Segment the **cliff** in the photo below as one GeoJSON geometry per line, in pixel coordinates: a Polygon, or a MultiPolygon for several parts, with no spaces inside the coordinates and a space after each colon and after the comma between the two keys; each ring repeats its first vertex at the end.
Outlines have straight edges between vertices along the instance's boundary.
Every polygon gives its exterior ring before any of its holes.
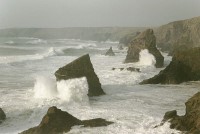
{"type": "Polygon", "coordinates": [[[200,45],[200,17],[196,17],[196,18],[172,22],[168,24],[164,25],[154,29],[155,31],[155,35],[157,39],[157,46],[163,50],[164,51],[168,51],[171,53],[173,53],[173,51],[178,49],[180,48],[187,49],[185,48],[199,47],[200,45]],[[183,46],[185,47],[182,47],[183,46]]]}

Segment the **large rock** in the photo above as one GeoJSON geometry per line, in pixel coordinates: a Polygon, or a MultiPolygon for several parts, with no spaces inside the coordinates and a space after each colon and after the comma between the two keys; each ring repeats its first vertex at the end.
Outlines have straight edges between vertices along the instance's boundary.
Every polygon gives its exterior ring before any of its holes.
{"type": "Polygon", "coordinates": [[[99,79],[94,71],[93,65],[92,64],[90,60],[89,54],[87,54],[77,59],[63,67],[58,69],[55,73],[55,74],[57,81],[64,80],[72,79],[75,78],[86,77],[87,79],[89,89],[88,94],[88,96],[97,96],[105,94],[101,86],[99,79]]]}
{"type": "Polygon", "coordinates": [[[160,84],[158,83],[165,84],[178,84],[183,82],[192,81],[196,81],[200,80],[200,48],[192,48],[192,49],[181,51],[176,51],[176,52],[173,57],[171,62],[164,70],[160,71],[160,73],[152,78],[145,80],[140,84],[144,84],[160,84]]]}
{"type": "Polygon", "coordinates": [[[2,121],[6,119],[6,115],[2,109],[0,107],[0,123],[2,123],[2,121]]]}
{"type": "Polygon", "coordinates": [[[115,56],[115,54],[112,49],[112,47],[108,48],[110,49],[104,54],[107,56],[115,56]]]}
{"type": "Polygon", "coordinates": [[[200,92],[199,92],[196,94],[185,103],[186,107],[186,112],[184,116],[178,116],[176,110],[167,112],[166,113],[163,120],[161,124],[162,126],[165,122],[169,121],[170,123],[170,128],[172,129],[176,129],[182,131],[188,131],[188,134],[200,134],[200,92]]]}
{"type": "Polygon", "coordinates": [[[160,27],[155,29],[155,33],[157,40],[157,46],[163,50],[164,51],[169,51],[171,55],[172,54],[173,54],[174,49],[180,48],[180,46],[185,45],[190,48],[195,47],[200,47],[200,17],[196,17],[196,18],[172,22],[168,24],[161,26],[160,27]]]}
{"type": "Polygon", "coordinates": [[[76,125],[80,125],[84,127],[95,127],[106,126],[111,124],[114,122],[110,122],[100,118],[89,120],[84,120],[82,121],[73,116],[66,112],[59,109],[56,108],[58,107],[53,106],[48,109],[47,113],[43,118],[41,122],[38,126],[34,127],[22,132],[21,134],[60,134],[65,132],[69,132],[72,127],[76,125]]]}
{"type": "Polygon", "coordinates": [[[156,61],[156,62],[155,66],[158,67],[162,67],[164,62],[164,58],[161,54],[160,52],[156,47],[156,38],[152,29],[147,29],[147,30],[141,33],[132,41],[131,42],[129,45],[129,46],[127,54],[125,61],[126,63],[131,62],[138,62],[139,60],[139,55],[141,51],[141,50],[148,49],[149,53],[150,53],[155,57],[156,61]]]}

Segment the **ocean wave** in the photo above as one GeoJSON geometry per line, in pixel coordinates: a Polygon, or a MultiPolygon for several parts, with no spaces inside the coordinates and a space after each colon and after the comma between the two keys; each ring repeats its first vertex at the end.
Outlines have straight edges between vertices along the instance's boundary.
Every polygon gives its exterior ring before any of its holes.
{"type": "Polygon", "coordinates": [[[26,42],[28,44],[47,44],[47,41],[45,40],[40,39],[37,39],[33,40],[26,42]]]}
{"type": "Polygon", "coordinates": [[[54,56],[58,54],[60,54],[63,52],[60,50],[54,50],[56,49],[52,47],[51,46],[48,50],[43,53],[39,54],[29,55],[22,55],[6,56],[0,56],[0,64],[4,64],[16,62],[20,62],[30,60],[39,60],[47,57],[54,56]]]}
{"type": "Polygon", "coordinates": [[[5,44],[14,44],[16,42],[12,41],[9,41],[5,42],[5,44]]]}
{"type": "Polygon", "coordinates": [[[58,98],[63,101],[70,102],[88,102],[88,97],[87,95],[88,91],[88,87],[87,80],[85,77],[72,79],[66,80],[64,80],[57,82],[53,79],[41,76],[36,77],[36,81],[34,87],[34,96],[35,98],[46,99],[51,99],[58,98]]]}

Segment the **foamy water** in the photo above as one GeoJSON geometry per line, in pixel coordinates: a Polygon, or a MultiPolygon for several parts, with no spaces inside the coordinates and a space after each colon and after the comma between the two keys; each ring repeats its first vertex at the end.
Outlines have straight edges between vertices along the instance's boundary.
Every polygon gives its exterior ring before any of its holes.
{"type": "MultiPolygon", "coordinates": [[[[0,107],[4,110],[7,115],[7,120],[0,125],[0,134],[15,134],[34,126],[38,125],[47,110],[51,106],[56,106],[70,113],[80,119],[103,118],[116,123],[106,127],[88,128],[73,127],[69,134],[92,134],[96,133],[101,134],[163,134],[179,133],[177,131],[169,129],[169,123],[157,128],[153,128],[160,123],[165,112],[174,109],[178,110],[178,114],[184,114],[185,109],[184,102],[199,90],[200,82],[194,82],[186,83],[179,85],[139,85],[138,83],[145,79],[153,76],[164,68],[158,69],[154,68],[155,58],[144,49],[140,54],[140,61],[136,63],[123,64],[126,54],[126,50],[117,50],[118,43],[112,42],[104,42],[100,43],[96,42],[64,39],[50,40],[46,40],[31,38],[12,38],[0,40],[0,48],[12,49],[12,55],[10,54],[0,56],[0,107]],[[89,51],[95,71],[99,78],[106,95],[95,97],[89,99],[87,95],[88,89],[87,81],[85,77],[71,80],[56,82],[54,73],[58,68],[63,66],[89,51]],[[121,71],[118,69],[112,71],[112,67],[117,68],[135,67],[140,68],[141,72],[130,72],[125,69],[121,71]],[[102,55],[111,45],[116,53],[116,56],[111,57],[102,55]],[[13,49],[19,49],[23,51],[23,54],[17,53],[13,49]],[[30,55],[28,50],[34,50],[34,53],[30,55]],[[8,41],[13,41],[10,45],[8,41]],[[34,43],[30,41],[39,41],[34,43]]],[[[165,66],[170,63],[171,58],[165,54],[165,66]]]]}

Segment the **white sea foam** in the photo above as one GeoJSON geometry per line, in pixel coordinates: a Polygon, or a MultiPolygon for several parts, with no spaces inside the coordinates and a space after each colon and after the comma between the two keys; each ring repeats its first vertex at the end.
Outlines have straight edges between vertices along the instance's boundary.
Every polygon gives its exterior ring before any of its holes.
{"type": "Polygon", "coordinates": [[[155,58],[152,54],[151,55],[147,49],[145,49],[140,52],[140,53],[138,65],[151,66],[153,65],[154,66],[156,62],[155,58]]]}
{"type": "Polygon", "coordinates": [[[34,87],[34,97],[37,98],[54,98],[57,94],[56,85],[56,81],[53,79],[47,78],[40,76],[39,75],[36,79],[36,81],[34,87]]]}
{"type": "Polygon", "coordinates": [[[14,41],[8,41],[6,42],[4,43],[6,44],[14,44],[14,41]]]}
{"type": "Polygon", "coordinates": [[[79,78],[67,80],[64,80],[57,82],[58,97],[63,100],[67,101],[68,102],[87,102],[88,100],[87,94],[88,92],[88,86],[87,81],[85,77],[81,78],[79,78]]]}
{"type": "Polygon", "coordinates": [[[30,41],[26,42],[29,44],[47,44],[47,41],[45,40],[39,39],[35,39],[30,41]]]}
{"type": "Polygon", "coordinates": [[[87,92],[88,94],[88,86],[87,81],[85,77],[66,80],[62,80],[56,83],[57,82],[53,79],[45,77],[40,76],[36,78],[35,86],[34,87],[34,96],[35,98],[50,99],[58,98],[63,101],[70,102],[76,102],[87,103],[88,101],[87,92]]]}
{"type": "Polygon", "coordinates": [[[55,50],[55,48],[53,47],[48,48],[45,52],[44,52],[40,54],[29,55],[25,55],[9,56],[0,56],[0,64],[4,63],[8,64],[6,63],[20,62],[30,60],[39,60],[47,57],[52,56],[59,54],[63,53],[62,52],[62,50],[55,50]]]}

